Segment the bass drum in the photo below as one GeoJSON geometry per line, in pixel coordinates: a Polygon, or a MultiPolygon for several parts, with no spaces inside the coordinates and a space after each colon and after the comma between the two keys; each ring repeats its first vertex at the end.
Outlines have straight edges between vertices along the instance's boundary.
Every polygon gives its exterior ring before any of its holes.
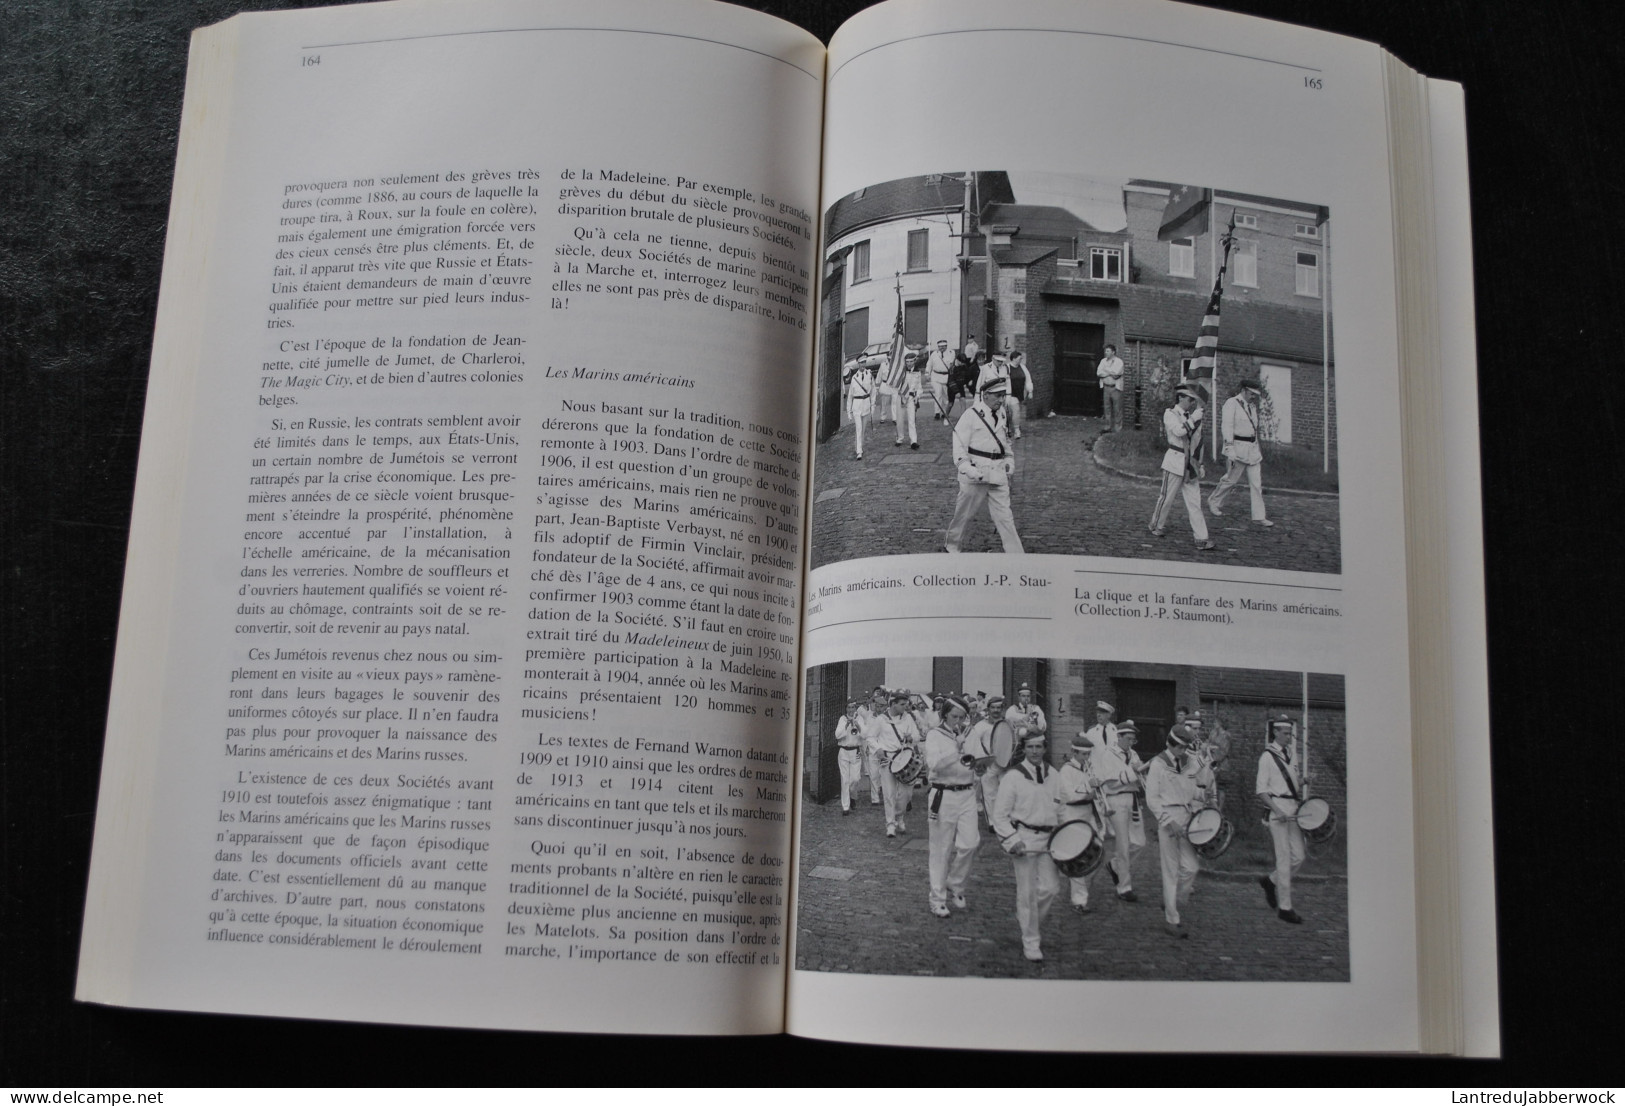
{"type": "Polygon", "coordinates": [[[1055,864],[1062,874],[1070,878],[1086,877],[1100,867],[1105,855],[1104,840],[1090,823],[1083,821],[1063,823],[1050,835],[1048,849],[1055,864]]]}
{"type": "Polygon", "coordinates": [[[888,766],[893,776],[900,782],[906,785],[912,785],[924,771],[924,761],[917,751],[911,748],[906,748],[892,755],[888,766]]]}
{"type": "Polygon", "coordinates": [[[1008,769],[1021,757],[1021,750],[1013,729],[1008,722],[1000,720],[993,725],[989,741],[990,750],[996,766],[1001,769],[1008,769]]]}
{"type": "Polygon", "coordinates": [[[1318,797],[1312,797],[1304,800],[1299,806],[1296,815],[1296,820],[1306,839],[1315,844],[1323,844],[1333,840],[1336,835],[1338,826],[1335,814],[1326,800],[1318,797]]]}
{"type": "Polygon", "coordinates": [[[1224,854],[1233,842],[1235,831],[1234,825],[1216,808],[1209,807],[1201,810],[1194,814],[1187,828],[1187,835],[1198,853],[1206,859],[1216,859],[1224,854]]]}

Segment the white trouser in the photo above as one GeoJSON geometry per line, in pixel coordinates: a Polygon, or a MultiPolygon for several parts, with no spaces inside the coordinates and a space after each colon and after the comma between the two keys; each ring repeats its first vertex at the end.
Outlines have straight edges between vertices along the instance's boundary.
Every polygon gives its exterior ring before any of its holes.
{"type": "MultiPolygon", "coordinates": [[[[1067,876],[1069,887],[1069,900],[1072,905],[1087,906],[1089,901],[1089,892],[1094,872],[1080,876],[1067,876]]],[[[1066,807],[1068,813],[1064,816],[1067,821],[1077,820],[1086,822],[1100,834],[1099,822],[1092,813],[1093,804],[1066,807]]]]}
{"type": "Polygon", "coordinates": [[[895,400],[901,407],[901,418],[898,422],[898,428],[895,442],[902,443],[905,426],[910,443],[917,443],[918,439],[916,418],[919,398],[918,393],[904,393],[898,395],[895,400]]]}
{"type": "Polygon", "coordinates": [[[841,806],[843,810],[850,810],[853,789],[857,787],[861,779],[863,767],[861,751],[855,747],[850,749],[843,748],[838,751],[838,765],[841,783],[841,806]]]}
{"type": "Polygon", "coordinates": [[[1263,521],[1266,517],[1261,481],[1261,463],[1249,464],[1231,460],[1225,473],[1209,497],[1209,505],[1216,510],[1221,508],[1233,489],[1238,486],[1244,475],[1249,485],[1251,518],[1255,521],[1263,521]]]}
{"type": "Polygon", "coordinates": [[[1016,913],[1025,952],[1039,952],[1041,926],[1059,890],[1060,875],[1047,851],[1048,833],[1018,828],[1018,835],[1027,851],[1022,856],[1012,856],[1016,888],[1016,913]]]}
{"type": "MultiPolygon", "coordinates": [[[[881,789],[885,817],[888,828],[904,829],[904,814],[911,795],[911,787],[902,783],[884,763],[880,769],[881,789]]],[[[880,758],[886,761],[888,754],[881,753],[880,758]]]]}
{"type": "Polygon", "coordinates": [[[985,506],[998,533],[1005,553],[1025,553],[1016,529],[1008,485],[974,481],[962,475],[959,479],[959,492],[953,517],[945,536],[945,546],[952,552],[959,552],[968,526],[985,506]]]}
{"type": "Polygon", "coordinates": [[[1161,491],[1154,510],[1151,522],[1152,529],[1159,531],[1166,528],[1175,498],[1183,497],[1196,541],[1207,541],[1208,532],[1202,512],[1199,482],[1194,478],[1189,479],[1163,470],[1161,491]]]}
{"type": "Polygon", "coordinates": [[[1271,880],[1275,887],[1278,909],[1283,910],[1292,910],[1291,886],[1293,877],[1304,862],[1306,851],[1303,833],[1296,820],[1272,814],[1269,823],[1276,864],[1271,880]]]}
{"type": "Polygon", "coordinates": [[[1159,823],[1158,831],[1165,920],[1172,924],[1180,924],[1179,908],[1193,891],[1199,866],[1197,851],[1185,835],[1183,825],[1171,827],[1159,823]]]}
{"type": "Polygon", "coordinates": [[[974,789],[951,791],[928,787],[926,793],[928,804],[933,808],[929,815],[929,870],[930,904],[934,907],[946,905],[950,893],[956,896],[963,895],[979,841],[974,789]]]}
{"type": "Polygon", "coordinates": [[[1122,894],[1132,890],[1131,868],[1132,862],[1131,828],[1134,796],[1129,793],[1107,795],[1107,805],[1113,836],[1111,844],[1113,852],[1107,863],[1109,872],[1115,877],[1117,894],[1122,894]]]}
{"type": "Polygon", "coordinates": [[[866,760],[870,781],[870,796],[872,804],[879,804],[882,800],[882,786],[881,782],[882,762],[882,757],[871,749],[866,755],[866,760]]]}
{"type": "Polygon", "coordinates": [[[1003,770],[994,765],[990,765],[979,782],[984,810],[988,816],[991,825],[991,815],[994,809],[1003,770]]]}

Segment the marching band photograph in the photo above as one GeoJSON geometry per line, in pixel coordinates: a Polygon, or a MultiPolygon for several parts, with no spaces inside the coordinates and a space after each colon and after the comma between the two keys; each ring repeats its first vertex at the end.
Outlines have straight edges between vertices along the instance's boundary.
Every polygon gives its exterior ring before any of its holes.
{"type": "Polygon", "coordinates": [[[1323,205],[1144,179],[1110,180],[1063,174],[973,171],[930,174],[881,183],[841,197],[827,211],[815,425],[811,566],[894,553],[1044,553],[1198,561],[1328,573],[1341,571],[1336,419],[1330,304],[1330,216],[1323,205]]]}
{"type": "Polygon", "coordinates": [[[854,660],[808,669],[795,961],[799,970],[898,975],[1124,980],[1344,981],[1349,979],[1344,685],[1341,675],[1058,658],[915,657],[854,660]]]}

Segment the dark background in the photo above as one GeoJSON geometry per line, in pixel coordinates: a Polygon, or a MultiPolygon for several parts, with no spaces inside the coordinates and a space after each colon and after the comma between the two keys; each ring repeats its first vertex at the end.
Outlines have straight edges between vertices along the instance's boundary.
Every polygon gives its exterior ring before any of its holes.
{"type": "MultiPolygon", "coordinates": [[[[0,1085],[525,1084],[556,1082],[935,1084],[1055,1082],[1294,1086],[1319,1084],[1481,1086],[1618,1084],[1621,851],[1619,719],[1612,717],[1620,660],[1621,345],[1625,179],[1621,174],[1622,51],[1603,0],[1242,0],[1217,6],[1380,41],[1418,70],[1466,84],[1472,163],[1490,638],[1504,1055],[1500,1063],[1401,1058],[1140,1058],[1105,1068],[1098,1057],[1011,1068],[1006,1057],[933,1054],[797,1040],[642,1039],[419,1029],[147,1012],[77,1005],[71,1001],[131,498],[190,30],[247,8],[289,6],[236,0],[3,0],[0,4],[0,464],[3,738],[0,753],[0,1085]]],[[[827,40],[859,0],[754,2],[827,40]]]]}

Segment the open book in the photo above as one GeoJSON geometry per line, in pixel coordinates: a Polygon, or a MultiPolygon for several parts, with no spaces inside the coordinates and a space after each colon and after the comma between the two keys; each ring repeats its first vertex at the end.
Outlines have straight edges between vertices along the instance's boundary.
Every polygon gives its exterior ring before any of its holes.
{"type": "Polygon", "coordinates": [[[462,1026],[653,1033],[788,1033],[897,1044],[1006,1048],[1498,1052],[1464,111],[1458,87],[1419,77],[1375,45],[1165,2],[880,4],[822,44],[790,24],[720,3],[403,2],[239,17],[194,35],[136,497],[79,978],[81,1000],[146,1007],[462,1026]]]}

